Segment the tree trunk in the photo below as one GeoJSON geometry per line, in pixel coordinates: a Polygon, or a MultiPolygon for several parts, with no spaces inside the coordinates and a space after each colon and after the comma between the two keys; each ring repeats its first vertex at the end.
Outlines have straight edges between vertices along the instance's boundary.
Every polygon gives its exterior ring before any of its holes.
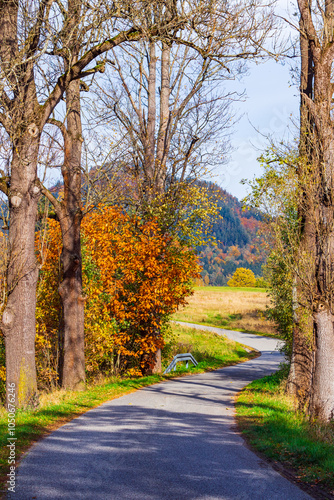
{"type": "Polygon", "coordinates": [[[315,316],[316,335],[315,336],[316,343],[315,352],[315,372],[313,378],[312,391],[310,407],[310,416],[326,421],[330,421],[334,420],[334,329],[333,327],[334,317],[331,311],[320,305],[319,310],[315,316]]]}
{"type": "MultiPolygon", "coordinates": [[[[297,398],[300,410],[307,408],[310,400],[312,380],[314,365],[314,323],[312,307],[312,298],[305,293],[303,281],[296,275],[295,289],[293,295],[293,306],[294,316],[292,353],[287,388],[287,392],[297,398]]],[[[308,271],[312,277],[312,281],[315,282],[315,276],[314,263],[316,258],[315,249],[315,244],[314,221],[311,221],[312,215],[304,208],[308,206],[305,196],[302,202],[302,207],[299,207],[301,236],[299,252],[299,256],[303,254],[307,255],[309,262],[308,271]]]]}
{"type": "Polygon", "coordinates": [[[297,315],[298,320],[295,320],[293,335],[293,343],[291,361],[287,387],[287,392],[297,398],[300,409],[305,409],[309,403],[312,379],[313,361],[313,351],[311,343],[308,340],[309,335],[313,330],[313,320],[309,312],[305,312],[300,306],[297,315]],[[304,322],[299,320],[304,316],[304,322]]]}
{"type": "Polygon", "coordinates": [[[61,258],[63,270],[63,279],[59,288],[59,292],[62,300],[63,316],[63,322],[62,341],[63,347],[61,355],[61,366],[60,381],[62,386],[67,389],[78,390],[85,388],[85,368],[84,345],[84,299],[82,295],[82,269],[80,239],[80,222],[79,217],[71,217],[71,214],[66,214],[61,223],[63,248],[61,258]]]}
{"type": "Polygon", "coordinates": [[[313,118],[315,123],[317,152],[318,161],[316,165],[317,169],[316,185],[317,199],[316,222],[317,235],[315,247],[316,251],[315,270],[316,299],[314,306],[315,344],[315,363],[309,412],[311,416],[315,416],[329,422],[334,416],[334,340],[333,323],[334,303],[333,299],[334,287],[334,219],[333,215],[334,207],[334,129],[331,114],[331,107],[333,90],[331,82],[332,63],[333,57],[329,59],[318,57],[314,65],[314,114],[313,118]]]}
{"type": "MultiPolygon", "coordinates": [[[[304,98],[312,99],[313,89],[313,66],[312,53],[309,41],[303,34],[303,23],[301,19],[300,24],[300,41],[301,63],[300,90],[300,129],[299,154],[302,159],[298,169],[301,193],[298,202],[298,218],[300,222],[300,229],[301,237],[300,248],[309,255],[310,260],[315,260],[315,243],[314,220],[312,220],[312,212],[309,201],[310,197],[309,188],[305,183],[306,173],[313,161],[314,146],[313,141],[313,133],[314,123],[304,98]]],[[[304,306],[308,301],[303,290],[303,284],[298,276],[296,276],[293,297],[294,321],[292,355],[287,387],[287,391],[292,395],[297,398],[300,408],[305,408],[309,402],[312,381],[313,359],[313,318],[311,304],[309,308],[304,306]]]]}
{"type": "Polygon", "coordinates": [[[155,141],[156,113],[156,68],[157,60],[155,46],[155,42],[151,42],[149,46],[149,57],[148,80],[148,109],[146,130],[145,137],[144,159],[145,165],[144,169],[146,189],[145,195],[150,201],[154,195],[155,173],[155,141]]]}
{"type": "Polygon", "coordinates": [[[156,178],[156,189],[159,194],[163,193],[165,188],[167,175],[166,164],[168,149],[168,134],[170,115],[170,96],[171,92],[170,77],[170,57],[171,47],[165,43],[162,44],[161,63],[161,78],[160,103],[160,123],[157,137],[156,158],[156,167],[157,171],[156,178]]]}
{"type": "Polygon", "coordinates": [[[59,288],[63,309],[63,355],[61,365],[62,370],[60,376],[62,386],[67,389],[81,390],[85,387],[84,327],[84,298],[82,294],[82,264],[80,231],[82,216],[81,189],[81,161],[82,135],[80,109],[80,90],[78,81],[73,81],[66,92],[67,122],[67,136],[65,142],[65,152],[62,170],[64,182],[64,197],[60,217],[60,221],[63,245],[61,258],[63,270],[63,280],[59,288]]]}
{"type": "Polygon", "coordinates": [[[155,364],[152,370],[152,373],[154,373],[158,374],[162,372],[161,357],[161,348],[160,348],[156,351],[155,356],[155,364]]]}
{"type": "Polygon", "coordinates": [[[37,395],[37,383],[35,363],[35,324],[36,290],[38,275],[38,269],[35,254],[35,229],[39,191],[36,179],[39,135],[35,128],[29,129],[19,144],[14,144],[11,168],[11,181],[9,197],[10,222],[9,233],[9,258],[7,272],[8,300],[2,319],[2,327],[5,338],[6,352],[6,370],[7,398],[9,388],[15,386],[15,403],[19,408],[36,403],[35,399],[37,395]]]}

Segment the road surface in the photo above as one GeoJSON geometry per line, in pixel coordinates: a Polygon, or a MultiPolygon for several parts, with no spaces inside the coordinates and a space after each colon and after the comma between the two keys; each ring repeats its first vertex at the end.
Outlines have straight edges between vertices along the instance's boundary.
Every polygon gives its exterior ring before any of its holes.
{"type": "Polygon", "coordinates": [[[17,480],[15,499],[120,500],[282,500],[304,500],[312,498],[282,476],[247,448],[235,428],[233,398],[240,389],[254,379],[259,378],[276,370],[282,358],[276,350],[277,341],[273,339],[201,326],[239,341],[262,352],[262,356],[244,363],[212,372],[170,380],[138,391],[103,404],[60,428],[32,447],[19,466],[17,480]]]}

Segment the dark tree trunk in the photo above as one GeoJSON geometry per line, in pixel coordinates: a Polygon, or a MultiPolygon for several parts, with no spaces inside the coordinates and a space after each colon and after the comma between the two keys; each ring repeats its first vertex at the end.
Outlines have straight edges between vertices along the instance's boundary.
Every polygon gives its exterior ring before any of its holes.
{"type": "MultiPolygon", "coordinates": [[[[301,160],[298,170],[298,174],[300,181],[299,187],[301,192],[298,201],[298,216],[300,223],[300,248],[309,255],[310,260],[315,260],[315,237],[313,215],[310,203],[310,194],[304,180],[307,176],[307,171],[312,164],[314,151],[313,138],[313,132],[314,123],[305,99],[312,99],[313,93],[313,59],[309,40],[303,34],[303,23],[301,19],[300,24],[300,41],[301,63],[300,90],[300,130],[299,153],[301,160]]],[[[289,393],[296,397],[301,408],[306,408],[309,402],[312,381],[313,361],[313,313],[311,305],[305,296],[302,283],[298,274],[295,278],[294,302],[293,306],[294,312],[294,320],[292,354],[287,389],[289,393]]]]}
{"type": "Polygon", "coordinates": [[[61,363],[62,371],[60,375],[62,386],[68,389],[83,389],[85,385],[84,329],[84,299],[82,293],[82,264],[80,230],[82,217],[81,186],[81,161],[82,135],[80,109],[80,90],[78,81],[73,81],[66,92],[67,122],[67,133],[65,144],[64,164],[62,168],[64,183],[64,199],[59,217],[61,227],[63,247],[61,257],[63,272],[63,279],[59,288],[63,309],[63,358],[61,363]]]}
{"type": "Polygon", "coordinates": [[[67,214],[61,222],[63,247],[61,258],[63,269],[63,279],[59,288],[59,292],[62,300],[63,314],[63,322],[62,341],[63,345],[62,354],[60,380],[62,386],[67,389],[79,390],[84,388],[85,384],[84,330],[84,299],[82,295],[82,269],[80,239],[80,224],[79,217],[72,217],[67,214]]]}
{"type": "MultiPolygon", "coordinates": [[[[315,182],[310,175],[314,168],[313,166],[316,156],[314,144],[314,120],[308,106],[308,100],[313,100],[314,64],[310,40],[304,35],[304,24],[301,18],[300,23],[300,44],[301,62],[300,85],[300,127],[299,154],[301,161],[298,170],[299,183],[298,210],[298,216],[300,223],[300,243],[299,254],[306,253],[309,259],[312,278],[310,279],[315,283],[315,273],[314,264],[316,257],[316,235],[314,215],[314,203],[312,186],[315,182]]],[[[312,300],[306,296],[303,283],[297,274],[296,281],[294,311],[294,322],[291,364],[288,382],[288,392],[297,397],[300,408],[305,408],[309,405],[314,365],[314,323],[312,305],[312,300]]],[[[314,288],[314,284],[309,283],[309,288],[314,288]]],[[[314,295],[314,291],[310,294],[310,289],[307,295],[314,295]]]]}
{"type": "Polygon", "coordinates": [[[9,231],[9,257],[7,273],[8,298],[6,307],[3,314],[2,327],[5,338],[6,352],[6,375],[7,389],[15,383],[16,405],[22,407],[35,402],[37,391],[37,384],[35,362],[35,323],[36,289],[38,277],[38,269],[35,256],[35,228],[37,212],[37,204],[40,192],[36,181],[37,161],[39,142],[39,135],[35,128],[30,130],[19,143],[13,149],[13,158],[11,166],[11,182],[9,196],[10,224],[9,231]]]}
{"type": "Polygon", "coordinates": [[[287,387],[287,392],[297,398],[300,409],[304,409],[308,405],[310,396],[312,379],[313,361],[313,354],[312,343],[308,342],[308,336],[313,334],[313,319],[308,311],[306,312],[299,308],[294,326],[293,337],[292,355],[287,387]],[[308,324],[306,324],[305,320],[301,323],[298,314],[302,317],[306,314],[308,324]]]}

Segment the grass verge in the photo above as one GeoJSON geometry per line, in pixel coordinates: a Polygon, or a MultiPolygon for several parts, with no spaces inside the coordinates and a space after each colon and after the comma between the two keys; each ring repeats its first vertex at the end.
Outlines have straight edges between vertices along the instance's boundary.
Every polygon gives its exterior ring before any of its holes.
{"type": "MultiPolygon", "coordinates": [[[[40,405],[38,409],[18,410],[16,414],[16,427],[15,431],[16,443],[16,461],[36,441],[67,422],[104,402],[121,396],[147,386],[182,375],[207,371],[244,361],[258,355],[255,351],[247,352],[241,345],[217,335],[173,325],[173,330],[165,351],[165,366],[173,357],[175,352],[191,352],[199,363],[197,367],[189,366],[189,370],[179,365],[176,371],[168,375],[154,375],[133,379],[120,379],[114,378],[102,384],[89,386],[85,391],[81,392],[58,390],[49,394],[42,394],[40,398],[40,405]]],[[[9,448],[7,448],[8,438],[7,414],[4,408],[0,408],[0,494],[5,492],[8,469],[9,448]]]]}
{"type": "Polygon", "coordinates": [[[310,422],[302,413],[296,410],[293,399],[284,393],[286,378],[286,370],[282,370],[274,374],[253,382],[244,389],[237,397],[236,408],[238,425],[246,439],[252,447],[272,461],[281,463],[287,470],[291,470],[294,477],[300,482],[308,485],[312,488],[320,488],[329,494],[321,498],[333,498],[334,492],[334,426],[310,422]]]}

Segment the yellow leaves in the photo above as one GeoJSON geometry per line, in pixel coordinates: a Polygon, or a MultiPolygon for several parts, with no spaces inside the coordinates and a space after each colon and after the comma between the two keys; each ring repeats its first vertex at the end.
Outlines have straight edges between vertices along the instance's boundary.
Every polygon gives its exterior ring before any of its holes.
{"type": "Polygon", "coordinates": [[[126,371],[125,375],[129,377],[138,377],[142,376],[142,371],[140,369],[136,368],[130,368],[130,369],[126,371]]]}

